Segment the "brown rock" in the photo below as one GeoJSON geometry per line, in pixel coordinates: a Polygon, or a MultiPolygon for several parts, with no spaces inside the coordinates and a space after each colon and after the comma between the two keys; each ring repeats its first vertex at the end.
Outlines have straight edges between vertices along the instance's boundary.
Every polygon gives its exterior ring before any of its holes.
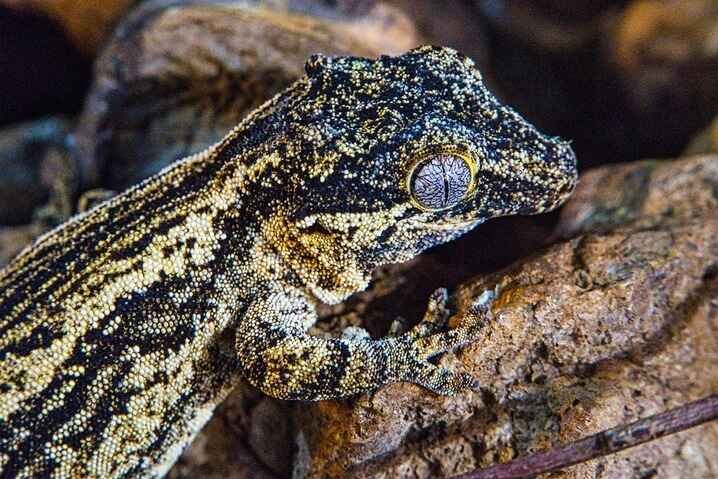
{"type": "Polygon", "coordinates": [[[168,479],[191,478],[199,477],[210,479],[232,479],[289,477],[291,469],[291,461],[294,450],[294,431],[287,403],[266,397],[247,384],[242,384],[222,405],[209,423],[183,454],[180,460],[169,472],[168,479]]]}
{"type": "Polygon", "coordinates": [[[14,257],[27,245],[42,232],[40,227],[36,225],[24,225],[26,226],[0,227],[0,269],[4,266],[14,257]]]}
{"type": "MultiPolygon", "coordinates": [[[[469,370],[485,384],[483,394],[469,392],[456,398],[439,397],[410,384],[396,384],[351,401],[330,401],[296,409],[296,419],[301,432],[299,467],[313,477],[445,477],[578,438],[679,405],[714,392],[718,386],[718,221],[718,157],[710,156],[671,162],[646,162],[600,169],[585,175],[576,194],[563,213],[559,232],[573,238],[498,273],[469,281],[455,293],[456,311],[452,325],[467,319],[465,312],[482,291],[500,284],[503,288],[480,338],[458,354],[446,354],[440,362],[469,370]]],[[[586,463],[563,472],[559,477],[592,477],[600,471],[607,477],[643,477],[653,471],[664,477],[713,477],[718,469],[718,425],[709,425],[629,451],[586,463]]]]}
{"type": "Polygon", "coordinates": [[[0,225],[20,224],[29,223],[37,209],[44,204],[52,194],[58,175],[58,171],[52,171],[57,162],[53,156],[66,154],[66,137],[69,130],[69,123],[63,119],[51,117],[44,119],[16,125],[0,130],[0,204],[0,225]]]}
{"type": "Polygon", "coordinates": [[[121,24],[97,63],[95,80],[77,131],[78,149],[86,178],[95,183],[102,179],[104,187],[121,190],[157,171],[176,159],[201,150],[220,139],[250,111],[302,75],[305,61],[313,53],[375,56],[381,53],[396,53],[417,45],[418,39],[410,21],[396,10],[381,2],[364,2],[365,8],[322,7],[322,2],[239,1],[218,3],[210,0],[173,2],[162,0],[145,2],[121,24]]]}
{"type": "Polygon", "coordinates": [[[484,25],[477,13],[477,9],[470,2],[458,1],[441,2],[441,8],[437,8],[437,2],[433,0],[389,0],[392,4],[396,5],[409,15],[414,21],[422,36],[426,39],[426,43],[446,46],[454,48],[473,59],[478,66],[485,80],[491,81],[491,73],[488,67],[488,57],[489,53],[487,33],[484,25]]]}
{"type": "Polygon", "coordinates": [[[116,21],[135,0],[104,0],[100,2],[93,0],[0,0],[0,5],[39,12],[53,19],[61,25],[76,47],[87,54],[93,54],[100,46],[110,32],[116,21]]]}
{"type": "Polygon", "coordinates": [[[709,122],[718,109],[718,4],[712,0],[635,0],[629,3],[607,30],[605,36],[609,58],[616,66],[632,109],[641,115],[645,122],[662,122],[666,125],[661,130],[672,134],[689,135],[709,122]]]}
{"type": "Polygon", "coordinates": [[[716,3],[711,0],[630,1],[620,0],[579,1],[541,0],[518,0],[446,2],[438,12],[431,0],[393,0],[415,17],[422,31],[430,35],[432,42],[457,46],[477,60],[490,85],[502,98],[543,130],[571,138],[583,169],[613,162],[623,162],[655,157],[666,158],[680,155],[690,138],[718,114],[718,77],[716,55],[716,3]]]}
{"type": "Polygon", "coordinates": [[[483,0],[475,0],[476,8],[481,10],[487,20],[496,28],[506,33],[515,39],[542,51],[567,54],[583,47],[598,36],[603,13],[612,5],[610,0],[591,1],[585,0],[568,2],[557,0],[505,0],[498,2],[487,2],[483,0]]]}
{"type": "Polygon", "coordinates": [[[616,27],[614,42],[616,59],[622,68],[628,71],[649,67],[666,68],[676,67],[691,61],[715,57],[718,53],[718,28],[715,23],[718,7],[712,0],[634,0],[622,11],[616,27]]]}
{"type": "Polygon", "coordinates": [[[712,121],[710,125],[693,138],[684,151],[684,156],[689,156],[706,154],[711,153],[718,153],[718,117],[712,121]]]}

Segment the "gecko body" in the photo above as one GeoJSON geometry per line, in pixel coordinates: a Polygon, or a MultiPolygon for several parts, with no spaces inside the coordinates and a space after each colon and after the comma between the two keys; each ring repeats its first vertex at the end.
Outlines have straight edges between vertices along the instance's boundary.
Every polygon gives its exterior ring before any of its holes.
{"type": "Polygon", "coordinates": [[[314,400],[343,397],[372,390],[392,381],[410,381],[447,395],[475,385],[471,376],[434,366],[427,358],[473,339],[470,327],[444,331],[436,317],[440,297],[433,297],[425,320],[404,335],[376,340],[365,337],[326,339],[305,334],[316,318],[315,302],[337,303],[367,286],[372,270],[381,265],[408,260],[427,248],[451,240],[485,220],[502,215],[539,213],[556,207],[571,193],[576,180],[575,157],[567,143],[540,133],[486,90],[472,62],[449,48],[421,47],[400,56],[375,59],[311,57],[304,77],[258,109],[211,149],[180,161],[128,191],[76,217],[37,240],[0,272],[0,477],[161,477],[241,376],[271,396],[285,399],[314,400]]]}

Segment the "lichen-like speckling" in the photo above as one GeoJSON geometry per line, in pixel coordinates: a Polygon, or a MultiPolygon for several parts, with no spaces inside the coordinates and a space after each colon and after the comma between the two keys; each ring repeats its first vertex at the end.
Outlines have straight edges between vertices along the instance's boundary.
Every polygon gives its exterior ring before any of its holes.
{"type": "Polygon", "coordinates": [[[572,192],[576,176],[574,155],[566,142],[543,135],[489,93],[470,60],[447,48],[421,47],[400,56],[376,59],[312,57],[306,65],[307,75],[253,113],[215,146],[177,163],[147,181],[73,219],[38,240],[0,273],[0,477],[154,477],[163,475],[241,375],[273,397],[312,400],[354,395],[393,381],[411,381],[446,395],[473,385],[472,377],[433,366],[426,358],[471,340],[477,332],[469,326],[446,332],[441,323],[441,293],[431,297],[426,318],[405,335],[375,340],[359,335],[336,340],[306,335],[315,318],[315,301],[335,303],[366,287],[372,270],[379,265],[407,260],[429,247],[443,243],[496,216],[539,213],[556,207],[572,192]]]}

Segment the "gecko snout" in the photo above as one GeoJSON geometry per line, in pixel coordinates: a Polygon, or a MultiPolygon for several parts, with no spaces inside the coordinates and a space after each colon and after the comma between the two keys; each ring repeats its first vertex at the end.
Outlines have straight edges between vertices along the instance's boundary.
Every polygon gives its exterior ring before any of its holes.
{"type": "Polygon", "coordinates": [[[577,184],[577,157],[569,142],[556,139],[553,150],[549,155],[546,175],[548,188],[547,187],[549,210],[554,209],[562,203],[571,195],[577,184]]]}

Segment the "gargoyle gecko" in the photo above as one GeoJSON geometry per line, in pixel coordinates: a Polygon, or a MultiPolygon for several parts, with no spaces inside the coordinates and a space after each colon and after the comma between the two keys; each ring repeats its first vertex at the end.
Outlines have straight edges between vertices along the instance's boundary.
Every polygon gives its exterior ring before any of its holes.
{"type": "Polygon", "coordinates": [[[441,294],[432,297],[425,320],[403,335],[379,339],[364,337],[325,339],[305,334],[316,318],[315,302],[336,303],[367,287],[371,273],[378,265],[406,261],[426,249],[459,236],[485,220],[502,215],[542,213],[556,207],[570,194],[576,182],[576,158],[568,143],[542,134],[488,92],[472,62],[449,48],[421,47],[400,56],[375,59],[314,56],[307,63],[305,76],[252,113],[215,146],[180,161],[128,191],[73,218],[36,241],[0,272],[0,477],[161,477],[241,376],[271,396],[287,399],[316,400],[355,395],[394,381],[410,381],[442,394],[452,394],[476,383],[471,376],[434,366],[426,358],[470,341],[476,333],[469,325],[443,331],[439,317],[441,294]]]}

